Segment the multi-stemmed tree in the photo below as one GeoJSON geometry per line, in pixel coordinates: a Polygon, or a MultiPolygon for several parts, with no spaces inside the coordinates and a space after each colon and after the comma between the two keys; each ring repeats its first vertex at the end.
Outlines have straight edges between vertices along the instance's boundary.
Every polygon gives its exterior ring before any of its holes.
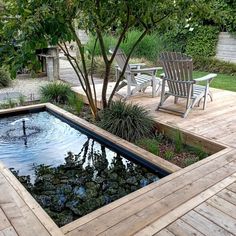
{"type": "Polygon", "coordinates": [[[0,58],[11,67],[11,70],[16,72],[22,64],[27,64],[33,68],[36,64],[37,59],[35,53],[36,49],[44,48],[50,45],[58,45],[65,55],[75,71],[88,100],[93,116],[98,119],[96,90],[92,75],[88,73],[85,57],[85,49],[80,40],[76,32],[78,28],[87,30],[96,37],[95,44],[99,45],[105,66],[102,91],[102,104],[104,109],[111,104],[112,98],[119,83],[123,76],[124,70],[120,75],[110,96],[107,98],[107,90],[111,67],[113,61],[116,53],[121,43],[126,37],[128,31],[137,26],[142,32],[138,38],[133,42],[133,46],[127,56],[126,66],[133,51],[140,41],[150,32],[155,29],[164,29],[168,24],[169,19],[175,20],[182,19],[194,13],[199,6],[201,7],[204,1],[184,0],[100,0],[29,0],[4,0],[4,8],[1,12],[1,19],[0,40],[1,45],[0,58]],[[114,49],[113,54],[109,55],[105,48],[104,41],[104,35],[109,34],[114,27],[116,28],[117,42],[113,45],[114,49]],[[67,47],[67,41],[75,41],[79,52],[79,59],[71,54],[67,47]]]}

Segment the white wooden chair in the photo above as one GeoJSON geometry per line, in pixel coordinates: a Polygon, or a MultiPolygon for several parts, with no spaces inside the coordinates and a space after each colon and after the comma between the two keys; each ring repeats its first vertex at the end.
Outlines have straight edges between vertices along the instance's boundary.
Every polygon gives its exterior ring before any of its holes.
{"type": "MultiPolygon", "coordinates": [[[[145,92],[145,91],[148,86],[152,86],[152,97],[155,97],[158,91],[161,86],[161,80],[155,76],[158,69],[163,69],[160,67],[146,68],[142,68],[140,67],[146,64],[141,63],[139,64],[128,64],[125,71],[124,76],[124,78],[119,85],[116,91],[117,92],[122,88],[127,85],[127,94],[125,97],[125,99],[129,97],[137,92],[141,91],[145,92]]],[[[123,70],[127,58],[124,52],[120,49],[118,49],[116,55],[115,54],[115,59],[117,63],[116,72],[116,79],[118,79],[120,75],[120,74],[123,70]]],[[[109,52],[112,53],[114,49],[110,49],[109,52]]]]}
{"type": "Polygon", "coordinates": [[[160,60],[162,63],[164,71],[162,78],[162,83],[161,98],[157,110],[164,110],[173,112],[179,114],[184,118],[188,115],[189,111],[198,103],[198,107],[203,98],[203,109],[207,108],[206,107],[207,97],[209,96],[212,102],[212,95],[209,89],[209,85],[213,78],[217,77],[217,74],[209,74],[203,77],[194,80],[192,76],[193,72],[193,65],[192,58],[186,55],[181,53],[171,52],[165,52],[160,55],[160,60]],[[174,103],[178,103],[178,98],[186,98],[186,108],[184,112],[162,106],[166,100],[169,96],[174,96],[174,103]],[[206,85],[197,85],[197,82],[202,82],[205,81],[206,85]],[[166,89],[166,84],[168,85],[168,89],[166,89]]]}

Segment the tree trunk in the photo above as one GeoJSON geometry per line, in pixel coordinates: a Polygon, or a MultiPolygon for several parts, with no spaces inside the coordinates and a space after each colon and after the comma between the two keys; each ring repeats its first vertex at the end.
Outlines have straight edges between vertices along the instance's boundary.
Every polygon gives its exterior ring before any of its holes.
{"type": "Polygon", "coordinates": [[[105,74],[103,83],[102,94],[102,106],[104,110],[106,108],[108,104],[107,103],[107,89],[109,80],[111,67],[111,63],[107,63],[106,66],[105,74]]]}

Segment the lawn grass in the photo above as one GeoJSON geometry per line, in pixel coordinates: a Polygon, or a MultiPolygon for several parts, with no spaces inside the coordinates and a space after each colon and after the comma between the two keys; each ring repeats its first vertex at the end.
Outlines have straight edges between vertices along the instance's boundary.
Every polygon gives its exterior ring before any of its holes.
{"type": "MultiPolygon", "coordinates": [[[[236,76],[234,76],[223,74],[217,74],[217,77],[211,82],[210,87],[226,90],[236,92],[236,76]]],[[[209,74],[209,72],[195,71],[193,73],[193,78],[199,78],[204,76],[208,74],[209,74]]],[[[163,70],[159,70],[157,75],[159,76],[164,72],[163,70]]]]}
{"type": "MultiPolygon", "coordinates": [[[[217,77],[211,82],[210,87],[222,89],[236,92],[236,76],[232,76],[224,74],[217,74],[217,77]]],[[[208,72],[194,71],[193,76],[194,78],[198,78],[206,75],[209,74],[208,72]]]]}

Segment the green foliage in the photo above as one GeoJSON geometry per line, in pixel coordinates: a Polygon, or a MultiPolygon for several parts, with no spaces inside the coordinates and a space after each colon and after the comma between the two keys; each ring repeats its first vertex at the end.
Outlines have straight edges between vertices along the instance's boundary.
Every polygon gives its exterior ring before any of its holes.
{"type": "Polygon", "coordinates": [[[68,86],[67,84],[54,82],[42,87],[41,86],[40,92],[41,96],[41,100],[44,102],[48,102],[65,104],[68,100],[68,96],[70,95],[71,91],[69,84],[68,86]]]}
{"type": "Polygon", "coordinates": [[[66,105],[67,109],[68,109],[77,114],[79,114],[81,111],[84,105],[82,97],[80,97],[72,91],[71,90],[69,85],[62,83],[54,82],[42,87],[40,91],[41,95],[41,100],[44,102],[49,102],[63,104],[61,105],[66,105]]]}
{"type": "MultiPolygon", "coordinates": [[[[156,62],[160,52],[162,49],[161,45],[162,46],[160,37],[159,37],[158,33],[153,32],[148,34],[147,34],[138,45],[135,49],[132,54],[133,57],[144,57],[149,60],[155,62],[156,62]]],[[[132,48],[133,44],[133,43],[141,34],[142,32],[137,30],[133,30],[128,32],[127,36],[120,46],[124,51],[127,55],[132,48]]]]}
{"type": "MultiPolygon", "coordinates": [[[[102,54],[102,52],[99,43],[96,44],[95,51],[94,48],[95,43],[96,39],[96,36],[92,35],[89,35],[89,40],[85,46],[85,50],[87,50],[90,54],[94,53],[94,56],[101,56],[102,54]]],[[[116,44],[116,38],[114,36],[107,34],[106,33],[103,37],[104,41],[105,49],[108,54],[109,49],[111,46],[116,44]]]]}
{"type": "Polygon", "coordinates": [[[190,147],[187,149],[197,156],[199,160],[201,160],[207,157],[209,155],[204,151],[203,150],[201,147],[190,147]]]}
{"type": "Polygon", "coordinates": [[[179,153],[184,149],[182,148],[184,147],[181,133],[179,130],[177,130],[174,138],[175,150],[178,154],[179,153]]]}
{"type": "Polygon", "coordinates": [[[236,14],[235,16],[236,2],[233,0],[210,0],[209,3],[211,10],[209,16],[209,17],[213,23],[220,27],[221,31],[236,32],[236,14]]]}
{"type": "Polygon", "coordinates": [[[169,160],[173,159],[174,155],[174,152],[170,150],[166,150],[164,153],[164,159],[169,160]]]}
{"type": "Polygon", "coordinates": [[[13,108],[17,106],[17,102],[10,98],[8,100],[7,98],[7,103],[6,103],[8,107],[9,108],[13,108]]]}
{"type": "Polygon", "coordinates": [[[6,87],[10,86],[11,82],[10,74],[9,73],[6,69],[7,68],[1,67],[0,70],[0,88],[6,87]]]}
{"type": "MultiPolygon", "coordinates": [[[[93,71],[93,76],[96,77],[100,78],[104,78],[105,70],[105,64],[101,56],[95,56],[94,59],[94,63],[92,68],[91,65],[91,57],[87,57],[86,60],[87,70],[90,75],[93,71]]],[[[139,63],[144,63],[146,67],[151,67],[156,65],[152,62],[144,58],[131,58],[129,62],[134,64],[139,63]]],[[[109,76],[109,80],[111,81],[115,81],[116,80],[115,73],[115,63],[112,63],[111,67],[111,71],[109,76]]]]}
{"type": "Polygon", "coordinates": [[[19,103],[22,107],[25,103],[26,97],[24,95],[20,95],[18,99],[19,101],[19,103]]]}
{"type": "Polygon", "coordinates": [[[201,26],[196,28],[194,28],[192,32],[189,32],[189,36],[187,37],[186,52],[188,54],[195,58],[199,56],[204,57],[210,57],[215,56],[216,50],[216,46],[218,41],[218,37],[219,31],[217,27],[207,26],[201,26]]]}
{"type": "Polygon", "coordinates": [[[111,104],[110,108],[105,109],[101,112],[100,121],[98,125],[108,131],[120,137],[129,141],[135,141],[147,137],[151,135],[154,123],[147,110],[139,105],[127,104],[121,101],[116,101],[111,104]]]}
{"type": "Polygon", "coordinates": [[[75,110],[77,114],[79,114],[83,108],[84,104],[83,99],[84,98],[80,97],[73,92],[71,92],[68,96],[68,104],[75,110]]]}
{"type": "MultiPolygon", "coordinates": [[[[161,37],[157,32],[152,32],[148,34],[147,34],[137,46],[133,52],[132,57],[142,58],[143,57],[153,62],[156,62],[160,52],[163,51],[163,41],[161,37]]],[[[130,30],[127,34],[126,38],[122,42],[120,46],[121,49],[127,54],[129,53],[132,48],[134,43],[137,39],[142,33],[141,31],[135,30],[130,30]]],[[[112,35],[105,35],[104,38],[104,42],[107,54],[108,52],[110,47],[116,45],[118,39],[118,35],[110,36],[112,35]]],[[[94,45],[95,41],[95,37],[91,35],[89,40],[86,46],[86,49],[91,53],[93,50],[94,45]]],[[[101,50],[99,45],[98,43],[93,54],[96,56],[101,56],[101,50]]]]}
{"type": "MultiPolygon", "coordinates": [[[[86,51],[77,34],[76,29],[84,29],[90,32],[98,39],[98,43],[101,50],[106,69],[102,91],[102,104],[104,108],[110,105],[117,85],[109,96],[107,96],[107,89],[111,64],[114,57],[109,58],[107,55],[107,49],[104,45],[105,38],[104,35],[116,34],[120,40],[115,43],[118,48],[127,36],[127,32],[132,29],[137,28],[141,31],[140,37],[129,39],[132,44],[132,50],[135,49],[145,36],[157,28],[165,32],[167,30],[161,25],[168,26],[171,18],[173,20],[181,18],[185,19],[190,13],[194,16],[199,12],[198,8],[204,4],[205,0],[199,0],[197,5],[195,0],[187,1],[175,0],[173,5],[173,0],[158,1],[148,0],[108,1],[99,1],[99,4],[93,0],[64,1],[60,0],[33,0],[29,1],[21,0],[4,0],[5,7],[0,24],[0,60],[10,66],[13,75],[26,64],[29,69],[38,67],[36,50],[48,47],[48,45],[58,45],[69,60],[74,69],[79,80],[86,84],[82,88],[86,93],[93,116],[98,119],[98,111],[94,100],[95,96],[89,86],[91,79],[87,72],[84,56],[86,51]],[[82,68],[76,60],[65,47],[65,43],[75,41],[78,48],[82,62],[82,68]]],[[[155,38],[151,38],[137,52],[144,49],[147,56],[156,61],[157,50],[149,50],[149,44],[154,42],[155,38]]],[[[129,51],[129,54],[133,51],[129,51]]]]}
{"type": "Polygon", "coordinates": [[[199,161],[199,158],[197,157],[188,157],[190,158],[186,158],[184,161],[184,166],[188,166],[193,164],[199,161]]]}
{"type": "Polygon", "coordinates": [[[144,138],[142,139],[141,139],[136,142],[138,146],[139,146],[152,153],[155,155],[159,155],[160,152],[159,147],[159,143],[156,139],[152,138],[144,138]]]}
{"type": "Polygon", "coordinates": [[[206,71],[210,72],[227,74],[229,75],[236,76],[236,64],[228,62],[221,61],[217,59],[210,57],[203,57],[199,56],[201,57],[194,57],[193,63],[194,65],[194,70],[206,71]]]}

